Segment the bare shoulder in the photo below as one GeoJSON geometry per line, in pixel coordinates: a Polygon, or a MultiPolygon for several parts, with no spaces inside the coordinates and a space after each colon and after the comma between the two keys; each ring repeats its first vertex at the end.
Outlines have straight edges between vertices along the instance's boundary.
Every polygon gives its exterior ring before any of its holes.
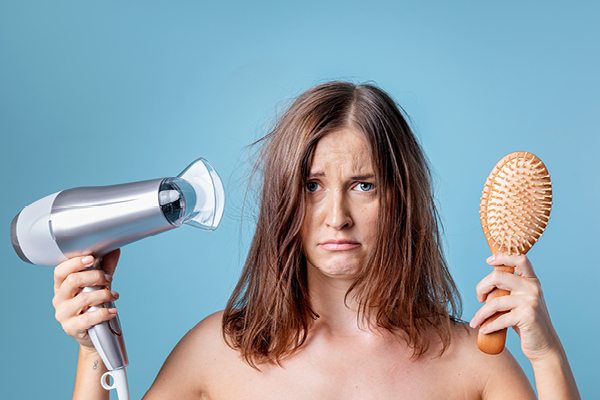
{"type": "Polygon", "coordinates": [[[225,342],[222,333],[221,322],[223,311],[208,316],[200,322],[183,337],[173,350],[165,362],[152,386],[144,398],[148,400],[153,399],[198,399],[205,398],[207,387],[210,386],[214,375],[232,362],[240,362],[236,351],[232,350],[225,342]]]}
{"type": "Polygon", "coordinates": [[[460,366],[472,379],[473,384],[477,385],[483,399],[536,399],[535,393],[523,370],[508,349],[497,355],[488,355],[480,351],[477,346],[477,330],[472,328],[465,324],[455,323],[452,330],[452,343],[441,359],[448,361],[448,365],[460,366]]]}

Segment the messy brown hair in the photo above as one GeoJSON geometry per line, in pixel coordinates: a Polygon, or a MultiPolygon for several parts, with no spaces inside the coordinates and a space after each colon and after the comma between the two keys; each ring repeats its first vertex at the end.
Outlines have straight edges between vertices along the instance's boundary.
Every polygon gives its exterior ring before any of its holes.
{"type": "Polygon", "coordinates": [[[359,303],[359,317],[369,325],[389,330],[406,338],[418,357],[426,352],[437,334],[445,350],[450,343],[452,322],[460,315],[461,303],[457,288],[449,273],[443,253],[439,230],[439,220],[431,188],[431,175],[425,155],[404,117],[400,107],[383,91],[373,85],[356,85],[346,82],[329,82],[312,88],[298,97],[277,121],[271,132],[257,143],[263,145],[256,166],[263,179],[258,222],[241,277],[225,309],[222,324],[225,339],[253,368],[262,363],[277,363],[299,349],[305,341],[313,322],[318,316],[311,306],[307,282],[307,269],[300,236],[305,207],[305,187],[316,143],[326,134],[347,127],[363,135],[369,148],[379,192],[378,232],[373,249],[363,269],[348,291],[359,303]]]}

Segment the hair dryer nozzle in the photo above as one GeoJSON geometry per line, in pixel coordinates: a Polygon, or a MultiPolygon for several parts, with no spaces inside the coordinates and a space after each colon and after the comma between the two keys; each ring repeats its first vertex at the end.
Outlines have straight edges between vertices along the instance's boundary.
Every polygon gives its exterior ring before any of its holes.
{"type": "Polygon", "coordinates": [[[199,158],[191,164],[176,178],[166,179],[161,186],[159,198],[163,212],[169,221],[175,225],[187,224],[202,229],[212,231],[218,227],[223,213],[225,196],[222,182],[216,171],[206,160],[199,158]]]}

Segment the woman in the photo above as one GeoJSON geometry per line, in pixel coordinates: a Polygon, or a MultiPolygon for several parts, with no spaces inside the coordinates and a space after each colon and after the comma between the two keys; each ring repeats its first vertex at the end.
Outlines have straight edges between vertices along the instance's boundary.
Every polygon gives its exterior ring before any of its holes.
{"type": "MultiPolygon", "coordinates": [[[[225,310],[205,318],[180,341],[165,363],[144,399],[221,399],[225,398],[272,399],[333,399],[536,398],[528,380],[508,350],[497,356],[488,356],[477,350],[475,331],[458,321],[461,301],[442,254],[426,158],[398,108],[388,95],[373,86],[333,82],[314,87],[297,98],[265,139],[258,165],[264,180],[258,224],[242,276],[225,310]]],[[[523,351],[533,364],[539,398],[578,398],[578,392],[564,352],[547,313],[537,279],[526,256],[499,254],[487,260],[489,264],[516,266],[516,275],[493,273],[483,279],[476,289],[481,302],[495,286],[512,291],[511,296],[489,302],[478,311],[470,325],[475,328],[497,311],[511,311],[487,326],[487,333],[513,325],[521,337],[523,351]]],[[[119,253],[113,253],[104,259],[105,274],[82,270],[93,261],[90,257],[72,259],[56,267],[54,304],[63,329],[80,342],[80,357],[74,398],[108,398],[97,382],[104,371],[86,332],[89,326],[114,317],[115,309],[84,313],[87,307],[119,297],[109,290],[79,294],[81,287],[110,285],[119,253]]]]}

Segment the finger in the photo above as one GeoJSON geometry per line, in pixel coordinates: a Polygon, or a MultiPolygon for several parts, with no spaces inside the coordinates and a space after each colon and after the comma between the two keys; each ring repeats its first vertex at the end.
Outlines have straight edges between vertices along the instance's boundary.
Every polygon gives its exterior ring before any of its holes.
{"type": "Polygon", "coordinates": [[[106,274],[113,276],[120,256],[120,249],[116,249],[104,256],[102,260],[102,267],[106,274]]]}
{"type": "Polygon", "coordinates": [[[101,308],[90,312],[86,312],[76,317],[69,319],[66,323],[62,324],[63,328],[68,335],[77,338],[82,338],[87,334],[87,330],[93,326],[113,318],[118,314],[116,308],[101,308]]]}
{"type": "Polygon", "coordinates": [[[522,317],[523,310],[517,308],[501,315],[495,319],[491,321],[483,323],[480,328],[480,333],[487,334],[492,333],[503,329],[513,327],[517,327],[519,323],[521,323],[523,316],[522,317]]]}
{"type": "Polygon", "coordinates": [[[88,270],[69,274],[63,281],[61,285],[57,290],[55,287],[55,295],[53,301],[55,307],[62,302],[70,300],[80,293],[84,287],[104,287],[102,286],[110,287],[112,280],[112,276],[106,274],[100,270],[88,270]]]}
{"type": "Polygon", "coordinates": [[[105,289],[88,292],[83,292],[79,294],[71,300],[57,305],[55,316],[58,321],[62,323],[73,317],[81,314],[86,311],[91,307],[100,305],[112,301],[116,301],[119,297],[119,293],[105,289]]]}
{"type": "Polygon", "coordinates": [[[533,267],[526,255],[520,254],[522,255],[513,254],[509,255],[505,252],[499,252],[489,258],[485,261],[490,265],[495,266],[502,266],[502,265],[515,267],[515,273],[519,276],[530,278],[537,278],[533,269],[533,267]]]}
{"type": "Polygon", "coordinates": [[[94,264],[94,257],[90,256],[84,256],[82,257],[76,257],[68,260],[58,265],[54,270],[54,287],[56,291],[59,288],[67,277],[68,276],[73,273],[83,271],[94,264]]]}
{"type": "Polygon", "coordinates": [[[510,295],[512,296],[504,296],[491,299],[476,312],[469,325],[474,328],[482,325],[487,320],[494,315],[500,312],[512,311],[513,310],[523,303],[524,300],[519,296],[510,295]]]}
{"type": "Polygon", "coordinates": [[[479,302],[483,302],[487,300],[489,294],[496,288],[511,292],[520,286],[519,277],[511,273],[500,271],[493,271],[485,277],[477,284],[476,289],[477,298],[479,302]]]}
{"type": "MultiPolygon", "coordinates": [[[[495,270],[480,281],[476,287],[477,298],[479,302],[483,302],[487,300],[491,292],[496,288],[510,292],[513,294],[530,294],[534,296],[540,295],[541,291],[541,286],[539,281],[536,276],[530,277],[522,276],[495,270]]],[[[528,268],[532,271],[530,263],[527,261],[521,266],[528,268]]],[[[531,273],[525,272],[525,275],[531,275],[531,273]]],[[[516,268],[520,268],[518,265],[516,268]]]]}

